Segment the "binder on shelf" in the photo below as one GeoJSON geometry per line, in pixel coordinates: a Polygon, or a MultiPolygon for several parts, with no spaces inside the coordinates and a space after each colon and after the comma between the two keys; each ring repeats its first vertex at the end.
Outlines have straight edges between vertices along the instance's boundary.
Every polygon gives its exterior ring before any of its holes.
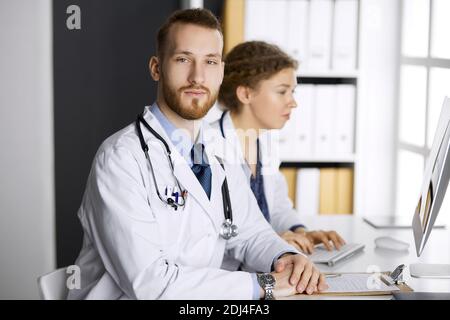
{"type": "Polygon", "coordinates": [[[296,183],[297,175],[297,169],[295,168],[283,168],[279,170],[281,171],[281,172],[284,176],[285,177],[288,188],[288,195],[292,202],[295,208],[296,183]]]}
{"type": "Polygon", "coordinates": [[[280,131],[280,153],[282,161],[294,161],[307,158],[348,157],[354,154],[355,108],[356,99],[355,94],[356,90],[354,85],[300,85],[296,90],[295,97],[298,107],[292,110],[290,119],[280,131]]]}
{"type": "Polygon", "coordinates": [[[321,168],[320,171],[319,214],[353,214],[353,168],[321,168]]]}
{"type": "Polygon", "coordinates": [[[288,26],[286,22],[287,18],[288,0],[247,0],[245,8],[245,41],[255,40],[264,41],[277,45],[283,50],[287,50],[287,30],[288,26]]]}
{"type": "Polygon", "coordinates": [[[262,2],[266,7],[266,15],[267,13],[265,24],[266,28],[264,40],[269,43],[279,46],[282,50],[287,51],[288,49],[287,40],[288,29],[287,18],[288,0],[266,0],[262,2]]]}
{"type": "Polygon", "coordinates": [[[295,155],[299,158],[304,158],[311,157],[313,154],[314,107],[314,95],[315,85],[299,85],[295,92],[295,98],[297,103],[297,107],[293,109],[292,113],[294,116],[292,120],[295,128],[294,132],[295,134],[293,146],[295,151],[295,155]]]}
{"type": "Polygon", "coordinates": [[[334,151],[333,141],[334,143],[333,135],[335,131],[335,123],[336,125],[334,110],[335,112],[335,85],[316,85],[315,90],[314,99],[315,103],[314,136],[314,152],[315,156],[324,157],[332,155],[334,151]]]}
{"type": "Polygon", "coordinates": [[[294,119],[296,115],[296,110],[294,109],[291,113],[291,117],[285,124],[283,128],[278,131],[279,135],[279,147],[280,157],[281,161],[297,161],[298,157],[295,151],[296,150],[295,141],[296,129],[295,124],[296,126],[296,120],[294,119]]]}
{"type": "Polygon", "coordinates": [[[317,168],[302,168],[297,171],[296,199],[296,208],[298,213],[302,215],[318,215],[319,211],[319,193],[320,187],[319,183],[320,179],[320,170],[317,168]]]}
{"type": "Polygon", "coordinates": [[[267,22],[266,18],[267,18],[266,10],[267,8],[265,4],[266,0],[245,0],[245,14],[244,33],[244,37],[246,41],[257,40],[264,40],[265,34],[267,22]]]}
{"type": "Polygon", "coordinates": [[[292,109],[291,112],[290,118],[285,125],[280,131],[280,143],[281,159],[285,161],[297,161],[298,159],[311,157],[313,150],[313,134],[314,108],[313,104],[314,96],[314,85],[301,85],[296,88],[294,97],[298,106],[292,109]]]}
{"type": "Polygon", "coordinates": [[[336,194],[336,187],[337,173],[335,168],[320,168],[320,181],[319,204],[319,214],[335,214],[337,209],[336,194]]]}
{"type": "Polygon", "coordinates": [[[287,51],[292,57],[298,61],[301,69],[307,71],[308,43],[309,7],[309,0],[292,0],[288,1],[287,20],[288,24],[287,37],[287,51]]]}
{"type": "Polygon", "coordinates": [[[315,0],[310,2],[310,25],[308,37],[309,42],[308,59],[308,71],[325,71],[330,69],[331,43],[333,7],[333,0],[315,0]]]}
{"type": "Polygon", "coordinates": [[[224,6],[223,21],[224,43],[224,52],[226,53],[230,51],[233,47],[240,43],[244,41],[244,32],[245,10],[245,0],[225,0],[224,6]]]}
{"type": "Polygon", "coordinates": [[[334,17],[332,59],[332,69],[336,71],[350,71],[356,69],[357,41],[358,13],[358,0],[335,0],[334,17]]]}
{"type": "Polygon", "coordinates": [[[279,141],[279,155],[280,161],[285,162],[294,162],[298,159],[290,153],[291,149],[289,141],[284,138],[280,130],[279,141]]]}
{"type": "Polygon", "coordinates": [[[336,214],[353,214],[353,168],[337,168],[336,171],[336,214]]]}
{"type": "Polygon", "coordinates": [[[333,136],[334,141],[332,142],[335,151],[334,153],[339,156],[347,156],[354,153],[354,136],[355,104],[356,100],[355,93],[355,85],[336,85],[335,114],[336,123],[335,132],[333,136]]]}
{"type": "MultiPolygon", "coordinates": [[[[244,5],[243,0],[234,1],[230,0],[225,2],[225,19],[232,16],[226,12],[233,12],[233,21],[237,21],[237,24],[225,24],[225,28],[241,29],[242,15],[244,16],[244,40],[260,40],[275,44],[279,46],[300,62],[303,71],[314,72],[323,72],[331,70],[339,72],[352,72],[356,70],[357,58],[359,0],[246,0],[244,5]]],[[[230,42],[225,38],[226,50],[236,43],[230,42]]],[[[240,38],[238,30],[234,37],[240,38]]]]}

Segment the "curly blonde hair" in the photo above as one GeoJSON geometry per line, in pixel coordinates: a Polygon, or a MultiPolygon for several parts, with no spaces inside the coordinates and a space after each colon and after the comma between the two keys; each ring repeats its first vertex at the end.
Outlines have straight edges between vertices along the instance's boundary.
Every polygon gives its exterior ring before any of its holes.
{"type": "Polygon", "coordinates": [[[267,80],[282,70],[289,68],[297,69],[299,63],[283,51],[278,46],[261,41],[248,41],[240,44],[234,47],[225,57],[225,65],[224,78],[220,90],[218,99],[223,106],[230,110],[238,110],[241,104],[236,93],[236,89],[240,86],[245,86],[257,90],[259,85],[262,80],[267,80]]]}

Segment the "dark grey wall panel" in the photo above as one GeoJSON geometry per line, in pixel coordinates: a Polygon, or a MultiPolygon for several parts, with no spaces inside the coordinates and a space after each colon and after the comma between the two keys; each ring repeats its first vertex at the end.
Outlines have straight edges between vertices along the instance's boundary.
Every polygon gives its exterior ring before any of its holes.
{"type": "Polygon", "coordinates": [[[53,0],[54,51],[54,107],[56,213],[57,263],[59,267],[73,263],[78,255],[82,241],[82,231],[76,214],[80,205],[91,163],[97,149],[105,138],[133,121],[136,115],[155,99],[156,87],[149,75],[147,66],[149,58],[155,51],[155,38],[158,28],[170,13],[179,8],[179,0],[150,1],[146,0],[53,0]],[[66,20],[69,16],[66,11],[69,5],[78,5],[81,10],[81,30],[69,30],[66,26],[66,20]]]}
{"type": "Polygon", "coordinates": [[[217,17],[221,19],[223,11],[224,0],[204,0],[204,8],[206,8],[212,11],[217,17]]]}

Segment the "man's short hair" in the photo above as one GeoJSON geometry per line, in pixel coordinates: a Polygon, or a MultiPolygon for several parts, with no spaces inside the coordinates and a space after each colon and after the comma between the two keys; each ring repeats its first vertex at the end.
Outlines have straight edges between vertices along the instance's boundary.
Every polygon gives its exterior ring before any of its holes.
{"type": "Polygon", "coordinates": [[[190,9],[180,10],[176,11],[170,15],[164,23],[159,30],[157,34],[157,53],[160,58],[163,58],[166,49],[167,43],[167,36],[170,30],[171,26],[177,23],[187,24],[191,24],[208,28],[218,30],[223,36],[221,24],[217,18],[210,10],[201,8],[196,8],[194,9],[190,9]]]}

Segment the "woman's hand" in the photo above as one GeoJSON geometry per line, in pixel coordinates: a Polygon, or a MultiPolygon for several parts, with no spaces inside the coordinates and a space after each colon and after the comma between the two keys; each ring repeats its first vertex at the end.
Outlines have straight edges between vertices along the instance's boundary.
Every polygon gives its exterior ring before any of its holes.
{"type": "Polygon", "coordinates": [[[308,237],[304,234],[290,231],[286,231],[280,235],[282,239],[283,239],[288,243],[293,246],[298,250],[302,252],[307,254],[311,254],[313,251],[313,247],[314,245],[308,237]]]}
{"type": "Polygon", "coordinates": [[[326,249],[329,251],[333,250],[333,245],[338,251],[345,243],[344,239],[336,232],[334,231],[328,231],[318,230],[316,231],[312,231],[300,233],[301,234],[302,234],[314,245],[318,244],[323,243],[326,249]]]}

